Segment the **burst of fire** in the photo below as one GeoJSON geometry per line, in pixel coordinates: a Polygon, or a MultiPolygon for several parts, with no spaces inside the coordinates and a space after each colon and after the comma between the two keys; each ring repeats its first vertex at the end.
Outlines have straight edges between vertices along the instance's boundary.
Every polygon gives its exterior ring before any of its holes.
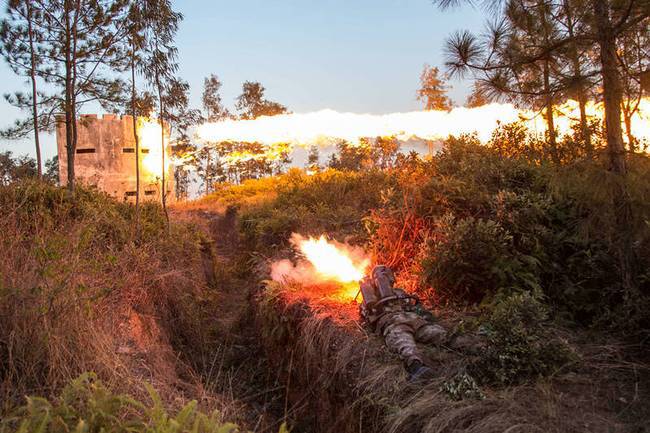
{"type": "Polygon", "coordinates": [[[223,158],[223,163],[227,165],[235,165],[242,162],[259,160],[276,161],[291,153],[292,146],[286,143],[272,143],[264,147],[264,153],[255,153],[247,151],[235,151],[230,153],[223,158]]]}
{"type": "Polygon", "coordinates": [[[355,264],[350,254],[327,240],[324,234],[318,239],[310,237],[305,239],[301,239],[296,243],[299,249],[312,264],[318,274],[325,278],[336,280],[343,283],[348,283],[358,281],[362,279],[368,264],[367,260],[355,264]]]}
{"type": "MultiPolygon", "coordinates": [[[[542,117],[538,113],[527,110],[520,110],[509,104],[499,104],[495,103],[475,108],[456,108],[450,111],[422,111],[381,115],[342,113],[331,110],[325,110],[302,114],[298,113],[259,118],[254,120],[229,120],[201,125],[198,130],[199,138],[210,143],[231,140],[263,143],[268,145],[280,142],[291,143],[297,145],[330,145],[333,139],[342,139],[355,143],[362,137],[394,136],[402,140],[417,138],[428,140],[443,139],[450,135],[458,135],[464,133],[476,133],[483,142],[487,141],[499,123],[505,124],[520,120],[524,122],[532,132],[542,134],[545,130],[545,124],[542,117]]],[[[638,111],[632,118],[632,131],[636,138],[650,140],[650,98],[643,98],[638,111]]],[[[578,104],[574,101],[570,101],[556,107],[556,124],[560,135],[571,133],[571,123],[579,119],[578,104]]],[[[587,114],[595,118],[603,118],[603,105],[591,103],[587,107],[587,114]]]]}
{"type": "Polygon", "coordinates": [[[361,248],[348,245],[328,240],[324,234],[318,238],[306,237],[294,233],[291,238],[291,242],[294,246],[304,257],[309,263],[300,262],[295,266],[286,260],[276,262],[272,267],[272,278],[278,281],[294,280],[307,285],[316,285],[329,282],[335,282],[339,287],[335,293],[330,293],[327,297],[347,302],[355,299],[359,289],[359,282],[364,276],[370,264],[370,260],[361,248]]]}

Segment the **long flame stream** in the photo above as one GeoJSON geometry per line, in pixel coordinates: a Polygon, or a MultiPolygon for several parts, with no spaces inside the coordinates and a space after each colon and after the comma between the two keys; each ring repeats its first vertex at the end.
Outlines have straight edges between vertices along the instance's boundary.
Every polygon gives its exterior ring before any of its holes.
{"type": "MultiPolygon", "coordinates": [[[[361,137],[395,136],[402,140],[417,138],[428,140],[444,139],[448,136],[475,132],[482,141],[487,141],[499,123],[504,124],[522,120],[533,133],[543,134],[546,128],[542,116],[529,110],[520,110],[509,104],[494,103],[476,108],[457,107],[450,111],[421,111],[380,115],[345,113],[337,112],[329,109],[308,113],[297,113],[260,118],[252,120],[228,120],[220,122],[203,124],[197,131],[199,138],[205,142],[234,141],[260,142],[268,145],[283,142],[301,146],[314,145],[330,145],[333,139],[343,139],[354,143],[361,137]]],[[[632,133],[636,138],[650,140],[650,98],[644,98],[632,119],[632,133]]],[[[571,124],[579,119],[579,111],[578,102],[570,101],[556,107],[556,126],[560,135],[571,133],[571,124]]],[[[593,118],[603,118],[602,104],[588,103],[587,108],[587,115],[593,118]]]]}

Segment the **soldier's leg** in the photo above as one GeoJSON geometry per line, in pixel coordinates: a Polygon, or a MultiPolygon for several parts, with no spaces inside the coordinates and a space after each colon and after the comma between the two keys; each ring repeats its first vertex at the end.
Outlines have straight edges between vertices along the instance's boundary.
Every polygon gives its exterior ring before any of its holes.
{"type": "Polygon", "coordinates": [[[439,325],[424,321],[417,329],[415,333],[415,341],[425,344],[430,344],[441,345],[446,339],[447,333],[445,329],[439,325]]]}
{"type": "Polygon", "coordinates": [[[406,324],[397,323],[395,324],[390,324],[384,328],[383,333],[386,345],[391,351],[398,354],[405,363],[407,368],[416,361],[422,363],[422,358],[417,348],[413,328],[406,324]]]}

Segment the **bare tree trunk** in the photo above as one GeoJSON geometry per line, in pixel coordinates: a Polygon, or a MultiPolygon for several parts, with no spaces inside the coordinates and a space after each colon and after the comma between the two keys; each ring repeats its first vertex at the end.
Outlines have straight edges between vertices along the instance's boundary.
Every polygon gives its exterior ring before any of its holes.
{"type": "Polygon", "coordinates": [[[66,44],[65,57],[65,115],[66,137],[67,169],[67,186],[70,193],[74,192],[75,186],[75,172],[74,168],[76,147],[74,138],[73,123],[74,110],[73,109],[72,71],[71,48],[72,44],[71,40],[72,36],[70,24],[71,0],[66,0],[64,4],[65,6],[65,21],[66,31],[65,40],[66,44]]]}
{"type": "Polygon", "coordinates": [[[137,128],[136,94],[135,75],[135,47],[132,40],[131,43],[131,82],[131,108],[132,118],[135,149],[135,163],[136,185],[135,222],[136,234],[136,238],[139,238],[140,228],[140,220],[139,216],[140,206],[140,157],[139,138],[137,128]]]}
{"type": "Polygon", "coordinates": [[[631,153],[636,151],[636,140],[632,132],[632,113],[628,110],[623,110],[623,115],[625,127],[625,131],[628,141],[628,149],[631,153]]]}
{"type": "MultiPolygon", "coordinates": [[[[78,127],[76,111],[76,103],[77,91],[76,87],[77,81],[77,48],[78,36],[77,32],[78,28],[78,23],[81,6],[81,0],[77,0],[75,4],[74,15],[71,31],[72,38],[71,39],[72,44],[71,55],[71,69],[72,73],[71,86],[71,107],[72,133],[73,147],[75,154],[77,149],[78,139],[78,127]]],[[[74,166],[73,168],[73,174],[74,172],[74,166]]]]}
{"type": "Polygon", "coordinates": [[[607,145],[610,162],[610,170],[621,175],[625,175],[627,171],[621,121],[622,85],[617,63],[616,42],[616,36],[611,24],[609,14],[609,0],[599,0],[593,2],[596,21],[599,38],[600,54],[602,67],[603,91],[607,145]]]}
{"type": "MultiPolygon", "coordinates": [[[[587,156],[591,159],[593,156],[593,147],[586,109],[586,105],[587,99],[585,86],[582,80],[584,78],[577,47],[577,42],[573,41],[570,47],[570,56],[573,67],[573,73],[575,78],[578,82],[576,90],[577,98],[579,106],[580,118],[580,130],[587,156]]],[[[571,3],[566,0],[563,3],[567,19],[567,30],[570,38],[574,39],[575,34],[574,30],[575,22],[573,16],[571,3]]]]}
{"type": "Polygon", "coordinates": [[[550,86],[550,69],[547,61],[544,62],[544,87],[546,103],[545,112],[545,116],[548,130],[549,144],[551,148],[551,158],[555,164],[559,164],[560,160],[557,147],[557,141],[555,127],[554,123],[553,102],[550,86]]]}
{"type": "Polygon", "coordinates": [[[584,94],[584,90],[581,88],[578,90],[579,94],[578,99],[580,115],[580,128],[582,137],[584,141],[585,149],[587,155],[591,160],[594,151],[592,142],[591,137],[591,133],[588,122],[588,118],[586,112],[586,99],[584,94]]]}
{"type": "Polygon", "coordinates": [[[210,155],[210,149],[205,149],[207,150],[207,154],[206,173],[206,186],[205,191],[206,189],[206,197],[209,193],[210,181],[210,162],[211,164],[210,155]]]}
{"type": "Polygon", "coordinates": [[[37,162],[37,168],[38,178],[42,180],[42,162],[39,135],[39,124],[37,104],[38,104],[37,97],[38,99],[37,90],[36,79],[35,75],[36,63],[33,39],[32,16],[32,6],[30,1],[26,1],[27,9],[27,15],[28,31],[30,50],[31,64],[30,75],[32,87],[32,110],[34,134],[37,162]]]}
{"type": "Polygon", "coordinates": [[[632,244],[630,227],[632,222],[632,207],[626,184],[627,165],[621,125],[621,106],[623,90],[618,65],[616,47],[616,35],[610,20],[610,0],[595,0],[594,5],[594,12],[599,39],[603,84],[603,94],[607,144],[611,171],[617,175],[613,203],[616,222],[620,239],[618,253],[623,290],[628,291],[632,289],[632,244]]]}
{"type": "MultiPolygon", "coordinates": [[[[545,97],[545,114],[548,132],[549,142],[551,149],[551,158],[555,164],[559,164],[560,160],[557,147],[556,130],[555,132],[553,105],[553,96],[550,81],[551,77],[550,76],[551,73],[549,59],[547,58],[543,60],[543,82],[545,97]]],[[[543,2],[539,5],[540,9],[540,16],[544,34],[544,43],[547,47],[549,43],[549,32],[547,16],[546,4],[543,2]]]]}
{"type": "Polygon", "coordinates": [[[164,105],[162,96],[162,92],[159,74],[156,71],[156,76],[155,78],[159,102],[161,133],[161,169],[162,167],[161,180],[162,184],[161,199],[162,205],[166,220],[168,231],[170,227],[169,222],[169,217],[166,205],[166,189],[165,156],[166,151],[165,140],[165,126],[164,122],[165,116],[164,105]]]}

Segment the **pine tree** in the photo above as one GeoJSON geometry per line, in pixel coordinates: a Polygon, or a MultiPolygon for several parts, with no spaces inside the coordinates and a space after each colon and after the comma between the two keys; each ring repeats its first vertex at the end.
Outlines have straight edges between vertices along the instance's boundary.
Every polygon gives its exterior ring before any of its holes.
{"type": "Polygon", "coordinates": [[[135,208],[136,220],[135,225],[136,237],[139,237],[140,231],[140,189],[141,184],[140,179],[140,144],[137,121],[139,115],[145,114],[138,111],[139,99],[136,83],[137,72],[141,66],[142,62],[142,52],[146,44],[144,28],[144,6],[142,0],[132,0],[129,5],[128,14],[126,18],[127,34],[126,42],[127,46],[125,48],[128,53],[128,61],[130,73],[130,94],[128,107],[126,110],[132,117],[133,136],[135,145],[135,166],[136,188],[135,208]]]}
{"type": "Polygon", "coordinates": [[[178,69],[177,57],[178,53],[174,43],[174,39],[183,16],[179,13],[174,11],[169,0],[143,0],[143,8],[142,21],[144,25],[145,39],[145,44],[141,69],[148,83],[152,87],[157,99],[158,117],[161,127],[161,201],[169,227],[169,218],[166,205],[167,199],[166,158],[166,146],[165,142],[166,128],[169,112],[166,103],[174,101],[169,96],[175,88],[178,89],[178,81],[175,75],[178,69]]]}
{"type": "Polygon", "coordinates": [[[424,102],[425,106],[425,110],[440,110],[447,111],[452,108],[451,100],[445,95],[448,87],[443,79],[439,77],[439,69],[425,64],[420,77],[420,87],[417,92],[417,99],[424,102]]]}
{"type": "MultiPolygon", "coordinates": [[[[646,0],[566,0],[576,2],[581,12],[581,26],[573,27],[573,33],[563,32],[557,35],[544,48],[527,53],[526,59],[541,60],[551,58],[571,44],[577,41],[587,44],[597,53],[600,68],[598,74],[601,81],[609,170],[617,176],[612,204],[620,237],[618,253],[623,288],[628,292],[632,287],[631,257],[633,253],[630,226],[632,219],[632,208],[624,177],[627,173],[626,149],[624,145],[621,113],[624,94],[623,77],[625,73],[619,60],[620,42],[636,29],[647,27],[650,20],[650,2],[646,0]]],[[[450,47],[455,60],[449,63],[452,69],[464,70],[475,67],[485,70],[485,61],[483,65],[473,64],[485,51],[479,42],[467,33],[463,33],[451,40],[450,47]]],[[[445,7],[457,5],[464,0],[435,0],[438,5],[445,7]]],[[[554,16],[562,17],[555,4],[549,3],[554,16]]],[[[498,6],[505,2],[494,0],[486,3],[498,6]]],[[[521,3],[521,0],[508,0],[505,4],[521,3]]]]}
{"type": "Polygon", "coordinates": [[[6,12],[7,17],[0,21],[0,52],[15,74],[28,76],[31,84],[31,94],[27,97],[21,92],[17,92],[13,95],[5,95],[5,99],[11,104],[19,108],[31,111],[31,118],[24,121],[19,121],[12,127],[2,131],[1,135],[6,138],[22,138],[33,132],[35,146],[38,178],[42,177],[42,165],[39,133],[42,127],[39,127],[39,120],[43,119],[46,129],[50,129],[51,123],[51,109],[41,114],[38,99],[37,83],[36,79],[38,72],[37,46],[42,43],[42,35],[34,30],[34,22],[39,19],[41,13],[36,2],[28,0],[10,0],[7,4],[6,12]]]}
{"type": "Polygon", "coordinates": [[[32,0],[31,3],[40,13],[33,16],[33,30],[44,43],[36,45],[37,69],[37,76],[42,77],[56,92],[49,101],[60,111],[65,113],[67,172],[67,184],[70,191],[75,191],[75,156],[77,141],[77,114],[81,106],[90,102],[98,102],[108,110],[113,111],[116,105],[122,103],[123,83],[120,79],[115,77],[115,72],[121,70],[124,54],[121,49],[121,41],[126,35],[123,18],[126,13],[126,0],[96,0],[92,1],[70,0],[32,0]]]}
{"type": "Polygon", "coordinates": [[[547,51],[557,38],[557,29],[553,22],[549,3],[543,0],[520,0],[507,2],[501,20],[491,24],[486,34],[479,38],[467,32],[459,32],[452,36],[447,43],[447,64],[453,74],[462,75],[469,72],[476,78],[484,96],[492,100],[504,99],[524,107],[532,106],[543,113],[547,128],[547,135],[552,161],[560,163],[555,127],[554,106],[560,92],[560,88],[556,79],[557,62],[547,51]]]}

